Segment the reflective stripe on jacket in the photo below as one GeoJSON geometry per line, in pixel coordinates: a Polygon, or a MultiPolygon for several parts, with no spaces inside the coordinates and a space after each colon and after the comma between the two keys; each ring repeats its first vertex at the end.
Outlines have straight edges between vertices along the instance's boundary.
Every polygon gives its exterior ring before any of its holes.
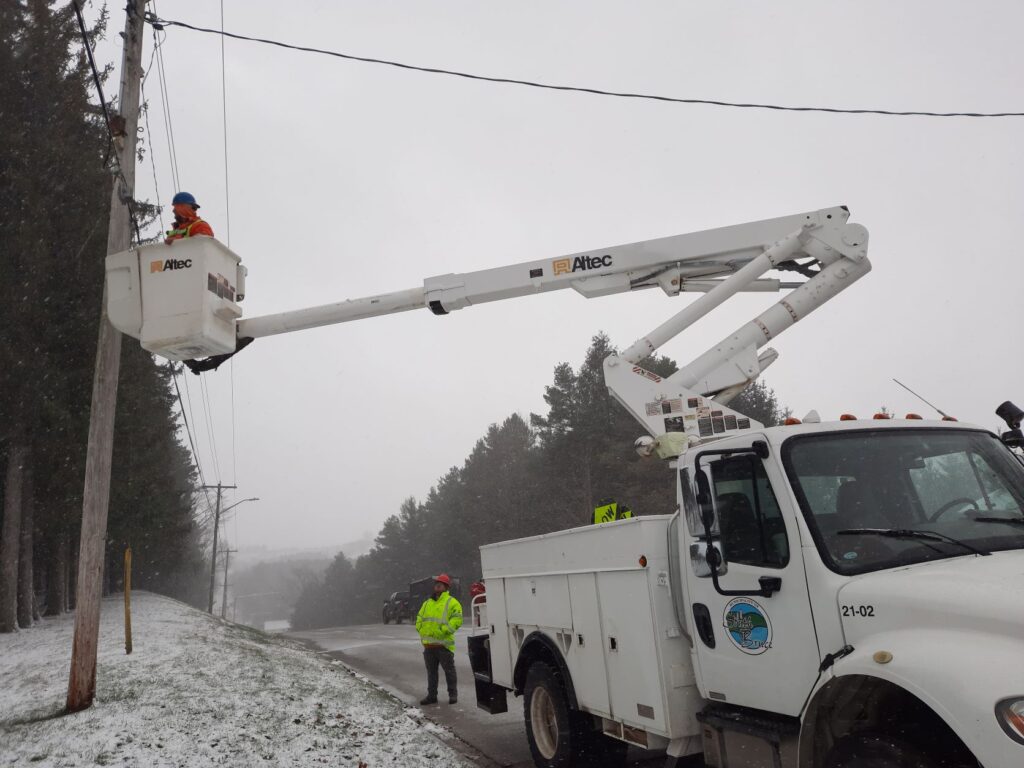
{"type": "Polygon", "coordinates": [[[186,225],[171,230],[167,232],[167,238],[172,240],[201,235],[213,237],[214,235],[213,231],[209,224],[200,218],[196,218],[186,225]]]}
{"type": "Polygon", "coordinates": [[[455,644],[454,635],[463,622],[462,607],[458,600],[451,596],[449,592],[444,592],[439,598],[429,597],[421,606],[416,619],[416,628],[424,645],[442,645],[453,651],[455,644]]]}

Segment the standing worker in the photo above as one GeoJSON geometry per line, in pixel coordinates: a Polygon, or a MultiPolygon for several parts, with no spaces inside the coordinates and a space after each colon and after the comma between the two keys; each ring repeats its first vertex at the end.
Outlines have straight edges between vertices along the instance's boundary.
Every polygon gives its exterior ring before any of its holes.
{"type": "Polygon", "coordinates": [[[427,673],[427,696],[420,701],[420,705],[437,704],[438,670],[439,665],[444,669],[450,704],[457,704],[457,681],[454,661],[455,633],[463,623],[462,606],[449,592],[451,581],[448,575],[442,573],[434,579],[433,594],[420,607],[416,620],[416,628],[421,638],[427,673]]]}
{"type": "Polygon", "coordinates": [[[176,240],[194,236],[215,236],[209,224],[198,216],[197,212],[200,207],[192,194],[185,192],[179,192],[172,198],[172,206],[175,217],[174,228],[166,233],[165,244],[171,245],[176,240]]]}

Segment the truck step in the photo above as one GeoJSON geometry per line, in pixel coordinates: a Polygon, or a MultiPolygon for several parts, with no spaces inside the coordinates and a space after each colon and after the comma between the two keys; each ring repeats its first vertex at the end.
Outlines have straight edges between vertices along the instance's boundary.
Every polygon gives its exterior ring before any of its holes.
{"type": "Polygon", "coordinates": [[[776,744],[788,737],[798,735],[800,731],[800,722],[799,718],[747,708],[713,705],[696,714],[697,721],[724,731],[733,731],[746,734],[776,744]]]}

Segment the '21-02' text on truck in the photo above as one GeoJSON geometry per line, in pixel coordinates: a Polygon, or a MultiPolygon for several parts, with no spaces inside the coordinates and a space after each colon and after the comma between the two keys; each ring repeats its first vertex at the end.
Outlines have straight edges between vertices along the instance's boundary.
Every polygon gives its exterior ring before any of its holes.
{"type": "Polygon", "coordinates": [[[636,448],[666,460],[675,474],[679,508],[674,515],[638,518],[482,548],[488,615],[469,645],[480,705],[494,712],[507,708],[507,691],[523,694],[530,749],[538,766],[613,764],[624,757],[624,744],[666,749],[671,759],[697,756],[717,768],[770,765],[774,768],[874,768],[964,766],[1019,768],[1024,761],[1024,473],[1018,457],[995,434],[967,426],[919,419],[823,422],[815,416],[798,425],[768,428],[727,407],[778,355],[765,344],[870,272],[867,231],[839,207],[484,270],[426,278],[422,287],[242,320],[246,271],[235,254],[212,238],[191,238],[174,246],[189,267],[172,270],[147,269],[166,256],[162,245],[141,246],[107,258],[107,312],[111,323],[156,354],[208,371],[258,337],[424,308],[439,316],[477,304],[570,288],[588,299],[657,287],[669,296],[703,294],[646,336],[604,362],[605,385],[647,432],[636,448]],[[640,361],[739,291],[776,291],[793,289],[781,300],[666,378],[641,368],[640,361]],[[769,272],[799,274],[803,282],[784,283],[769,272]]]}

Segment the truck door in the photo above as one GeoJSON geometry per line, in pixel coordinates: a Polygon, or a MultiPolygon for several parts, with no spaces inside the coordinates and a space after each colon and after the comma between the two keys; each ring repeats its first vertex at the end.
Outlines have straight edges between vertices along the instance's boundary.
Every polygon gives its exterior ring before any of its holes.
{"type": "Polygon", "coordinates": [[[709,544],[699,506],[696,465],[681,471],[680,478],[685,524],[680,526],[682,565],[702,693],[711,700],[797,716],[818,674],[819,655],[796,525],[792,510],[783,512],[773,487],[785,482],[774,463],[763,459],[751,449],[741,452],[705,451],[696,455],[707,481],[701,501],[712,504],[716,518],[711,522],[711,544],[722,554],[717,587],[711,577],[707,556],[709,544]],[[779,587],[769,596],[757,593],[764,587],[779,587]]]}

